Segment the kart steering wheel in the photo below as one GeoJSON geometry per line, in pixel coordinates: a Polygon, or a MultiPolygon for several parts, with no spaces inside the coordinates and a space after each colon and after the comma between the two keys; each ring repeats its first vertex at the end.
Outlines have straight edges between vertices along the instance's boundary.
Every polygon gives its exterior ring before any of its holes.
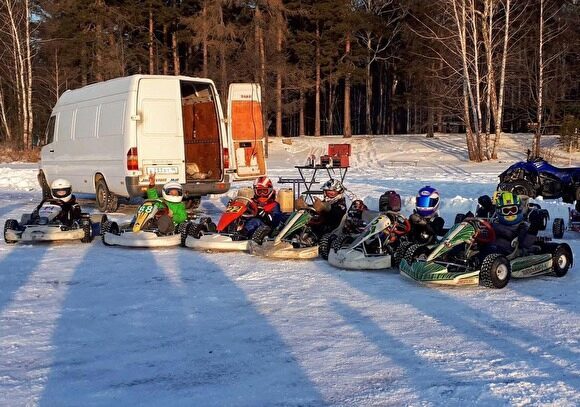
{"type": "Polygon", "coordinates": [[[250,198],[249,198],[242,196],[237,196],[237,197],[232,200],[234,201],[239,200],[245,203],[246,203],[246,211],[251,212],[247,214],[252,217],[257,216],[258,212],[258,208],[256,203],[250,198]]]}
{"type": "Polygon", "coordinates": [[[475,237],[476,241],[481,244],[486,244],[490,243],[494,241],[496,237],[495,231],[489,221],[481,219],[477,219],[477,231],[475,237]]]}

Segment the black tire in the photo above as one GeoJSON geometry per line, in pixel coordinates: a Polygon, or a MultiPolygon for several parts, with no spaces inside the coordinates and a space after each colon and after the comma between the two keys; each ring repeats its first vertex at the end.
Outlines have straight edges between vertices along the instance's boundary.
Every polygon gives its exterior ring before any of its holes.
{"type": "Polygon", "coordinates": [[[321,257],[325,260],[328,260],[329,253],[333,243],[337,236],[336,234],[332,233],[327,233],[322,236],[319,242],[319,253],[321,257]]]}
{"type": "Polygon", "coordinates": [[[542,221],[539,230],[542,231],[546,230],[546,229],[548,225],[549,218],[549,214],[548,210],[544,209],[540,209],[540,213],[542,217],[542,221]]]}
{"type": "Polygon", "coordinates": [[[4,239],[7,244],[13,244],[17,242],[16,240],[11,240],[6,238],[6,233],[8,229],[13,230],[19,230],[19,224],[17,220],[13,219],[9,219],[5,222],[3,234],[4,239]]]}
{"type": "Polygon", "coordinates": [[[252,235],[251,240],[255,242],[260,245],[261,245],[266,237],[270,235],[271,231],[270,227],[266,225],[261,225],[256,229],[252,235]]]}
{"type": "Polygon", "coordinates": [[[37,176],[38,181],[42,191],[42,195],[43,199],[52,199],[52,193],[50,187],[50,186],[47,181],[44,172],[40,170],[37,176]]]}
{"type": "Polygon", "coordinates": [[[562,218],[555,218],[553,222],[552,231],[553,237],[556,239],[562,239],[564,235],[565,227],[564,219],[562,218]]]}
{"type": "Polygon", "coordinates": [[[334,250],[335,253],[346,245],[350,243],[354,240],[351,236],[342,234],[338,234],[340,235],[336,235],[335,239],[333,241],[331,246],[332,250],[334,250]]]}
{"type": "Polygon", "coordinates": [[[403,258],[406,260],[409,265],[410,265],[422,256],[429,254],[429,249],[426,245],[418,244],[411,244],[406,250],[403,258]]]}
{"type": "Polygon", "coordinates": [[[400,263],[402,259],[403,259],[408,248],[413,245],[413,243],[405,241],[406,242],[401,242],[393,254],[392,261],[392,266],[396,268],[400,263]]]}
{"type": "Polygon", "coordinates": [[[529,181],[525,180],[519,180],[509,183],[505,183],[503,186],[504,190],[514,193],[518,195],[525,195],[531,198],[535,198],[537,195],[533,186],[529,181]]]}
{"type": "Polygon", "coordinates": [[[99,178],[96,183],[95,187],[96,193],[96,205],[98,210],[102,212],[112,212],[116,211],[119,205],[117,195],[111,193],[104,179],[103,178],[99,178]]]}
{"type": "Polygon", "coordinates": [[[83,219],[81,222],[81,226],[84,233],[83,239],[82,237],[80,242],[85,243],[89,243],[91,242],[93,238],[92,231],[92,222],[88,219],[83,219]]]}
{"type": "Polygon", "coordinates": [[[564,244],[556,244],[552,252],[553,266],[553,270],[552,274],[558,277],[562,277],[566,275],[573,262],[572,253],[568,245],[564,244]]]}
{"type": "Polygon", "coordinates": [[[511,268],[509,260],[504,256],[498,253],[494,253],[486,256],[483,260],[480,271],[479,280],[479,284],[484,287],[501,289],[507,285],[511,276],[511,268]]]}
{"type": "Polygon", "coordinates": [[[180,236],[180,245],[181,247],[185,247],[185,241],[187,237],[188,228],[190,227],[191,223],[186,221],[178,225],[177,230],[177,232],[180,236]]]}
{"type": "Polygon", "coordinates": [[[106,243],[105,239],[105,235],[106,233],[110,233],[118,235],[119,233],[119,227],[117,223],[112,221],[105,221],[101,226],[101,231],[102,239],[103,243],[107,246],[111,246],[110,244],[106,243]]]}
{"type": "Polygon", "coordinates": [[[188,228],[187,232],[187,236],[191,236],[197,239],[199,239],[206,231],[205,225],[200,223],[196,224],[191,224],[188,228]]]}
{"type": "Polygon", "coordinates": [[[461,213],[457,214],[456,214],[454,222],[454,224],[456,224],[460,223],[465,219],[466,215],[461,213]]]}

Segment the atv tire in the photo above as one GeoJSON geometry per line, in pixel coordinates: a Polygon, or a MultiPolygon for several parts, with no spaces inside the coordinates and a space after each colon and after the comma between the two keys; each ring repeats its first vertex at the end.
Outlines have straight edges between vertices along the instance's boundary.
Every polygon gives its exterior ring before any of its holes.
{"type": "Polygon", "coordinates": [[[488,288],[495,288],[500,289],[505,287],[509,282],[511,275],[511,269],[509,260],[503,255],[498,253],[494,253],[486,256],[483,260],[480,271],[479,278],[479,284],[488,288]]]}
{"type": "Polygon", "coordinates": [[[409,242],[401,242],[395,251],[392,258],[392,265],[394,268],[398,267],[400,263],[405,256],[405,254],[409,247],[413,245],[413,243],[409,242]]]}
{"type": "Polygon", "coordinates": [[[545,231],[548,225],[549,215],[549,214],[548,210],[544,209],[540,209],[540,213],[542,218],[542,222],[540,227],[539,230],[541,231],[545,231]]]}
{"type": "Polygon", "coordinates": [[[427,255],[429,249],[426,245],[418,244],[411,244],[407,249],[404,254],[404,258],[407,262],[410,265],[422,256],[427,255]]]}
{"type": "Polygon", "coordinates": [[[251,240],[260,245],[262,245],[263,242],[265,238],[269,236],[272,230],[269,226],[265,225],[261,225],[256,229],[252,235],[251,240]]]}
{"type": "Polygon", "coordinates": [[[564,219],[562,218],[555,218],[553,222],[552,231],[553,237],[556,239],[562,239],[564,235],[565,228],[564,219]]]}
{"type": "Polygon", "coordinates": [[[328,260],[329,253],[332,247],[333,242],[337,239],[337,235],[333,233],[327,233],[322,236],[319,243],[319,253],[321,257],[325,260],[328,260]]]}
{"type": "Polygon", "coordinates": [[[101,230],[102,240],[105,246],[113,246],[105,241],[105,234],[107,233],[111,233],[117,235],[119,234],[119,227],[117,223],[112,221],[106,221],[101,225],[102,229],[101,230]]]}
{"type": "Polygon", "coordinates": [[[507,191],[514,193],[518,195],[525,195],[531,198],[535,198],[537,195],[533,186],[532,183],[526,180],[517,180],[504,185],[507,191]]]}
{"type": "Polygon", "coordinates": [[[553,272],[551,273],[557,277],[562,277],[566,275],[573,262],[572,254],[567,245],[563,244],[555,244],[552,250],[553,268],[553,272]]]}
{"type": "Polygon", "coordinates": [[[13,244],[17,242],[16,240],[12,240],[8,239],[6,233],[8,229],[13,230],[17,230],[19,229],[19,225],[17,220],[13,219],[7,219],[4,226],[3,236],[6,244],[13,244]]]}
{"type": "Polygon", "coordinates": [[[81,240],[82,243],[89,243],[91,242],[93,238],[92,231],[92,222],[88,219],[83,219],[81,222],[81,226],[84,234],[82,239],[81,240]]]}

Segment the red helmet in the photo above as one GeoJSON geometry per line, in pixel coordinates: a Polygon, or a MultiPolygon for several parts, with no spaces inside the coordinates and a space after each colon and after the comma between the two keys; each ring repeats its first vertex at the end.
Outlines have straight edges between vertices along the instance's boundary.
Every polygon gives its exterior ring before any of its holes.
{"type": "Polygon", "coordinates": [[[272,181],[267,176],[263,176],[256,179],[253,186],[255,198],[256,198],[260,201],[265,202],[273,198],[274,194],[274,190],[272,181]]]}

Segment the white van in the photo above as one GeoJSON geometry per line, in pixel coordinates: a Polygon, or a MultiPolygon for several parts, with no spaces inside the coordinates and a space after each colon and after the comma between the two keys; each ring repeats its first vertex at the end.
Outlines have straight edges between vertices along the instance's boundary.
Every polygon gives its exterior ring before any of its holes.
{"type": "Polygon", "coordinates": [[[96,194],[97,208],[102,211],[114,211],[118,205],[117,197],[143,196],[147,188],[149,174],[155,171],[158,188],[171,179],[183,184],[184,194],[197,198],[207,194],[227,192],[231,181],[251,179],[266,174],[260,88],[258,84],[232,84],[229,89],[228,108],[229,120],[225,120],[216,86],[210,79],[181,76],[135,75],[103,82],[64,92],[53,109],[45,135],[46,145],[42,148],[39,178],[44,193],[48,193],[48,186],[55,178],[65,178],[71,181],[74,192],[96,194]]]}

